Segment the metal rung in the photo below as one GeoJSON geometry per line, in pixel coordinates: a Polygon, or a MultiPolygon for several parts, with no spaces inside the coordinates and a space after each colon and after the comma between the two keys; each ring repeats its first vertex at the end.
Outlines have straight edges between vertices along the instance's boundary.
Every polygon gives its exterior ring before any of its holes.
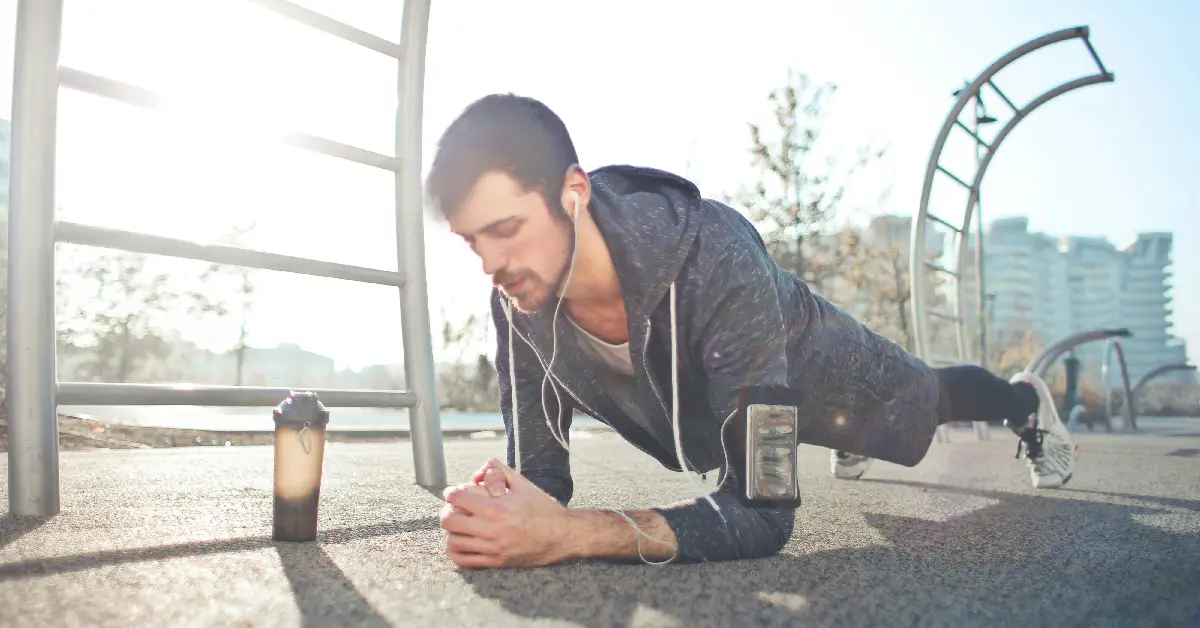
{"type": "Polygon", "coordinates": [[[962,233],[962,229],[939,217],[935,215],[930,213],[926,213],[926,217],[929,219],[939,223],[957,233],[962,233]]]}
{"type": "MultiPolygon", "coordinates": [[[[68,67],[59,67],[59,85],[85,93],[114,100],[135,106],[169,112],[174,109],[162,96],[144,88],[68,67]]],[[[395,172],[401,167],[398,159],[311,134],[301,133],[285,133],[268,136],[285,144],[326,155],[395,172]]]]}
{"type": "Polygon", "coordinates": [[[957,272],[939,264],[932,262],[926,261],[925,265],[931,269],[940,272],[950,275],[956,278],[959,276],[957,272]]]}
{"type": "Polygon", "coordinates": [[[57,401],[59,405],[137,405],[156,406],[173,405],[219,407],[268,407],[277,405],[285,399],[291,390],[310,390],[316,393],[323,405],[333,407],[410,408],[416,405],[418,397],[411,391],[287,388],[175,384],[149,384],[70,382],[59,382],[57,401]]]}
{"type": "Polygon", "coordinates": [[[955,181],[964,187],[970,189],[971,185],[967,183],[963,180],[946,169],[939,164],[936,169],[941,172],[955,181]]]}
{"type": "Polygon", "coordinates": [[[987,83],[995,92],[1015,113],[1019,113],[1020,109],[1003,93],[993,81],[989,79],[987,83]]]}
{"type": "Polygon", "coordinates": [[[341,39],[364,47],[399,60],[401,58],[399,45],[392,42],[286,0],[249,0],[282,17],[292,20],[341,39]]]}
{"type": "Polygon", "coordinates": [[[991,146],[986,142],[975,132],[960,121],[956,119],[953,123],[972,137],[980,145],[989,150],[991,149],[991,146]]]}
{"type": "Polygon", "coordinates": [[[936,308],[930,308],[927,310],[930,315],[940,318],[956,322],[958,322],[962,319],[952,313],[942,309],[936,308]]]}
{"type": "Polygon", "coordinates": [[[1100,70],[1101,75],[1109,73],[1100,59],[1091,42],[1089,37],[1082,37],[1088,51],[1100,70]]]}
{"type": "Polygon", "coordinates": [[[55,240],[61,242],[147,254],[159,255],[253,268],[278,271],[389,286],[404,287],[405,277],[398,272],[347,265],[226,246],[201,244],[184,240],[67,222],[59,222],[56,226],[55,240]]]}

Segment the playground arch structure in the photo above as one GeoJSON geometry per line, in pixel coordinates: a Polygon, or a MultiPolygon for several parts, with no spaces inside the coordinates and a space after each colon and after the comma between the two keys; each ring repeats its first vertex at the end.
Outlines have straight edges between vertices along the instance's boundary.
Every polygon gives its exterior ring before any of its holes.
{"type": "Polygon", "coordinates": [[[403,1],[401,42],[391,42],[285,0],[248,0],[286,19],[396,59],[398,66],[398,97],[394,155],[386,155],[309,134],[295,133],[281,139],[286,144],[394,173],[398,271],[385,271],[230,247],[202,245],[181,240],[58,221],[55,215],[56,139],[59,88],[64,87],[144,108],[161,108],[163,99],[146,89],[59,65],[63,0],[18,0],[15,49],[9,242],[8,319],[8,371],[9,505],[12,516],[53,516],[60,511],[57,405],[118,405],[275,406],[288,395],[288,388],[192,385],[186,386],[57,382],[55,335],[55,243],[62,242],[396,287],[399,293],[407,390],[315,390],[326,407],[408,408],[417,484],[438,491],[447,483],[436,397],[425,266],[421,180],[421,143],[425,56],[430,0],[403,1]]]}
{"type": "MultiPolygon", "coordinates": [[[[1114,75],[1106,69],[1089,40],[1089,27],[1078,26],[1042,35],[1013,49],[995,61],[965,87],[957,92],[957,97],[937,136],[927,165],[919,204],[912,223],[910,247],[910,289],[915,351],[921,359],[934,366],[976,363],[983,363],[984,356],[967,347],[972,334],[966,309],[963,279],[967,267],[972,220],[978,203],[981,183],[996,152],[1015,127],[1035,110],[1055,98],[1080,88],[1114,81],[1114,75]],[[996,84],[996,75],[1016,61],[1051,45],[1074,40],[1082,41],[1097,67],[1097,73],[1070,80],[1046,91],[1023,106],[1016,105],[996,84]],[[970,102],[975,100],[977,113],[981,107],[980,94],[986,86],[1007,105],[1013,114],[990,142],[984,140],[977,131],[962,123],[959,117],[970,102]],[[934,179],[939,173],[967,190],[968,196],[960,221],[930,213],[929,208],[934,179]],[[974,176],[969,180],[944,167],[941,162],[948,138],[955,129],[967,134],[976,145],[978,155],[974,176]],[[941,263],[930,255],[928,222],[933,222],[949,230],[954,238],[953,262],[941,263]],[[934,330],[933,319],[951,323],[954,330],[953,348],[947,353],[934,353],[931,340],[934,330]],[[934,274],[944,276],[953,286],[952,310],[941,307],[933,285],[934,274]]],[[[977,294],[975,311],[981,314],[977,334],[984,331],[983,311],[984,278],[981,259],[975,259],[977,294]]],[[[987,423],[978,422],[973,426],[977,438],[987,439],[987,423]]],[[[943,425],[937,429],[937,440],[942,442],[948,441],[948,433],[943,425]]],[[[976,246],[976,257],[980,255],[980,247],[976,246]]]]}
{"type": "MultiPolygon", "coordinates": [[[[1064,338],[1046,347],[1033,358],[1024,370],[1043,379],[1058,359],[1078,346],[1091,342],[1102,341],[1106,343],[1100,377],[1104,404],[1103,419],[1110,432],[1113,412],[1112,384],[1110,375],[1114,356],[1120,375],[1123,395],[1121,405],[1125,431],[1138,431],[1136,403],[1146,385],[1160,376],[1174,372],[1197,372],[1197,366],[1185,363],[1171,363],[1163,364],[1146,372],[1132,386],[1121,340],[1132,336],[1128,328],[1112,328],[1087,331],[1064,338]]],[[[1074,408],[1064,408],[1073,417],[1074,408]]]]}
{"type": "Polygon", "coordinates": [[[1108,344],[1101,376],[1103,398],[1105,403],[1104,416],[1109,420],[1111,429],[1111,418],[1113,414],[1113,402],[1112,387],[1108,376],[1111,354],[1115,347],[1122,373],[1122,381],[1124,388],[1124,396],[1121,400],[1121,409],[1125,418],[1125,430],[1130,431],[1137,431],[1138,411],[1136,405],[1138,400],[1142,399],[1142,391],[1153,380],[1168,373],[1185,372],[1197,372],[1197,366],[1185,363],[1171,363],[1163,364],[1143,374],[1135,384],[1129,386],[1129,378],[1124,366],[1124,359],[1118,339],[1111,339],[1108,344]]]}

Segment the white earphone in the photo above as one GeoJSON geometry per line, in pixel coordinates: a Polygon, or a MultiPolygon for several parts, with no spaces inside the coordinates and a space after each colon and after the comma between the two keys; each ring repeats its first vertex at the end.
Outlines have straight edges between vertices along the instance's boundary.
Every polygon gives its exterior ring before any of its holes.
{"type": "Polygon", "coordinates": [[[572,190],[570,193],[573,199],[574,205],[574,209],[572,215],[572,220],[577,220],[579,212],[580,206],[580,198],[578,193],[572,190]]]}

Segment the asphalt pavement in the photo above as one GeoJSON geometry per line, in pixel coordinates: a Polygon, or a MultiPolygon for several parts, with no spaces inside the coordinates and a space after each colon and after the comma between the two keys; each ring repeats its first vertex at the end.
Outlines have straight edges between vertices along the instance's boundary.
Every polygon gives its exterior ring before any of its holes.
{"type": "MultiPolygon", "coordinates": [[[[1064,490],[1034,491],[1011,436],[993,429],[991,440],[980,442],[961,430],[950,444],[937,444],[916,469],[877,463],[860,482],[837,481],[827,475],[827,452],[805,447],[804,500],[795,533],[780,556],[754,561],[656,567],[589,562],[528,570],[459,570],[445,558],[437,516],[441,501],[415,485],[409,443],[331,443],[327,450],[318,543],[279,544],[270,540],[272,451],[268,446],[65,452],[61,455],[63,513],[45,522],[0,515],[0,625],[9,626],[606,626],[1200,626],[1200,437],[1081,434],[1077,477],[1064,490]]],[[[650,506],[690,498],[691,486],[609,432],[580,437],[573,445],[577,506],[650,506]]],[[[447,465],[452,479],[464,479],[488,457],[503,455],[502,439],[446,441],[447,465]]],[[[0,484],[0,508],[7,510],[7,484],[0,484]]]]}

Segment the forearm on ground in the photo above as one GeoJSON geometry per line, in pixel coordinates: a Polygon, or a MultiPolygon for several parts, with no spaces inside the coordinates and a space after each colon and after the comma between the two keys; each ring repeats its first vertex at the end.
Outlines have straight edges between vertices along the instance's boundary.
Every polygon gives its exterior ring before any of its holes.
{"type": "Polygon", "coordinates": [[[678,542],[672,529],[660,514],[651,510],[625,510],[617,512],[597,509],[572,509],[572,514],[575,520],[568,545],[568,557],[573,559],[588,558],[608,558],[625,560],[662,562],[675,557],[678,542]]]}

